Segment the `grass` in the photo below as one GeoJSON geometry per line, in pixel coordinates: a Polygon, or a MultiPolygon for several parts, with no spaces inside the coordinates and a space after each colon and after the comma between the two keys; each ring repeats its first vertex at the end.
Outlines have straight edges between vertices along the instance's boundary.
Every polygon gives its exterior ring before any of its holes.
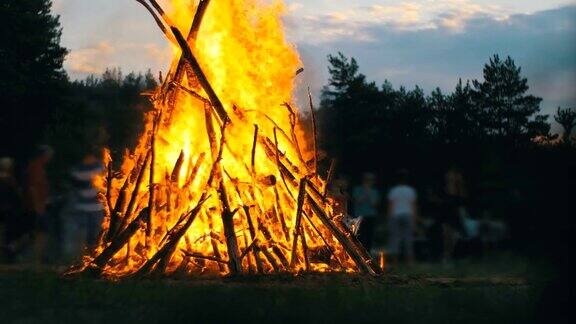
{"type": "Polygon", "coordinates": [[[63,279],[55,271],[30,271],[0,270],[0,321],[4,323],[156,323],[175,322],[200,323],[289,322],[293,323],[378,322],[412,323],[528,323],[532,321],[540,292],[539,285],[530,283],[529,276],[518,277],[521,264],[511,272],[483,272],[493,278],[505,278],[517,280],[490,281],[480,273],[473,275],[473,265],[464,263],[447,270],[437,269],[431,273],[432,265],[425,265],[407,274],[399,274],[400,269],[383,278],[340,275],[319,275],[259,277],[228,279],[149,280],[113,282],[89,279],[63,279]],[[440,280],[453,273],[461,273],[450,281],[440,280]],[[469,282],[469,278],[481,278],[469,282]]]}

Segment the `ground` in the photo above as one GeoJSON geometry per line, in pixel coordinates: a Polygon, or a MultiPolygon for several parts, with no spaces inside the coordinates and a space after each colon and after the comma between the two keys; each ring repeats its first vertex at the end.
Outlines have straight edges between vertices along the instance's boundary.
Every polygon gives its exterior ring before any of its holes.
{"type": "Polygon", "coordinates": [[[534,318],[544,280],[540,273],[532,271],[526,262],[502,256],[490,261],[461,261],[450,267],[426,264],[409,269],[399,268],[382,277],[376,278],[353,275],[316,275],[256,277],[233,279],[163,279],[113,282],[93,279],[62,278],[57,271],[50,269],[35,270],[18,267],[0,267],[0,318],[3,323],[144,323],[177,322],[195,323],[292,322],[332,323],[337,322],[449,323],[530,323],[534,318]]]}

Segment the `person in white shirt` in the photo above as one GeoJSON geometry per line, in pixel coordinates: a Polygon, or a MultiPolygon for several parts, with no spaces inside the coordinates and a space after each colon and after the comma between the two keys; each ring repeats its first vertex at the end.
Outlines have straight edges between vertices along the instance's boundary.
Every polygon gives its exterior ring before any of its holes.
{"type": "Polygon", "coordinates": [[[418,215],[417,202],[417,194],[415,189],[408,185],[408,172],[402,169],[399,173],[398,184],[391,188],[388,194],[388,207],[389,241],[388,252],[391,258],[392,264],[396,263],[402,245],[404,255],[408,264],[412,264],[414,260],[413,241],[413,237],[416,220],[418,215]]]}

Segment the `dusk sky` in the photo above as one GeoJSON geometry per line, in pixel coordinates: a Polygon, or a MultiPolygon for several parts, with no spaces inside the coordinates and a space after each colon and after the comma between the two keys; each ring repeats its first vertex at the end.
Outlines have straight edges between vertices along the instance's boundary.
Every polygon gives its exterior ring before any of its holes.
{"type": "MultiPolygon", "coordinates": [[[[326,54],[342,51],[345,55],[357,58],[362,72],[370,79],[380,83],[387,79],[397,86],[403,85],[410,88],[418,83],[427,93],[437,86],[446,91],[451,91],[459,78],[468,79],[480,78],[483,64],[495,53],[512,56],[529,79],[532,93],[545,99],[542,106],[546,113],[553,113],[556,106],[576,106],[576,20],[576,0],[414,0],[410,1],[374,0],[291,0],[286,0],[288,11],[285,23],[290,40],[297,45],[306,68],[304,83],[309,83],[317,93],[327,79],[326,54]]],[[[82,78],[92,73],[99,74],[107,67],[121,67],[123,71],[166,70],[171,54],[167,43],[146,11],[135,0],[54,0],[54,12],[60,14],[63,27],[63,44],[72,51],[64,65],[72,78],[82,78]]]]}

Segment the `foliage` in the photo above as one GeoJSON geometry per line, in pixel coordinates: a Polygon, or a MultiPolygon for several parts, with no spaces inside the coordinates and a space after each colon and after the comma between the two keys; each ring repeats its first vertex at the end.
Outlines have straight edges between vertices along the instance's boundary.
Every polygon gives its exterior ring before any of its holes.
{"type": "Polygon", "coordinates": [[[529,89],[527,79],[521,76],[521,68],[516,66],[512,58],[508,57],[503,62],[497,54],[484,67],[483,75],[484,81],[473,80],[473,93],[474,103],[480,114],[480,124],[481,130],[487,137],[506,142],[512,145],[520,145],[528,143],[536,136],[548,134],[550,127],[546,122],[547,116],[539,115],[541,98],[525,94],[529,89]]]}
{"type": "Polygon", "coordinates": [[[114,157],[119,158],[126,148],[134,146],[138,136],[142,131],[144,113],[152,108],[147,98],[140,94],[145,91],[156,87],[156,81],[150,71],[143,75],[132,72],[124,76],[120,69],[115,68],[106,70],[100,77],[90,76],[83,80],[75,81],[70,84],[71,93],[66,109],[62,109],[54,115],[48,133],[49,140],[55,147],[65,149],[67,154],[56,154],[57,158],[65,158],[64,165],[76,162],[84,155],[88,153],[98,154],[105,147],[110,148],[114,157]]]}
{"type": "Polygon", "coordinates": [[[41,141],[45,125],[53,113],[63,105],[66,92],[67,76],[63,68],[63,63],[67,50],[60,45],[61,30],[59,17],[51,14],[51,0],[2,0],[0,4],[0,20],[4,24],[0,30],[0,63],[0,103],[2,107],[0,111],[0,136],[4,139],[18,139],[16,140],[3,140],[0,148],[1,154],[22,155],[29,150],[31,146],[41,141]]]}
{"type": "Polygon", "coordinates": [[[521,76],[521,70],[510,57],[503,61],[496,55],[484,66],[484,80],[459,81],[452,94],[445,94],[438,88],[427,96],[419,86],[411,90],[401,87],[396,89],[387,81],[379,88],[360,73],[357,61],[340,54],[328,56],[330,80],[323,90],[321,107],[318,113],[322,132],[322,146],[329,154],[339,159],[341,172],[354,175],[367,169],[387,174],[400,167],[423,170],[429,173],[439,173],[441,168],[456,163],[473,167],[478,164],[479,152],[486,152],[487,147],[496,153],[500,149],[532,146],[534,137],[548,134],[550,129],[546,116],[539,114],[541,99],[528,94],[527,79],[521,76]],[[431,156],[424,161],[421,156],[431,156]]]}
{"type": "Polygon", "coordinates": [[[563,142],[567,144],[570,143],[570,136],[575,126],[576,128],[576,109],[572,108],[572,109],[568,108],[564,109],[558,107],[557,111],[554,117],[555,121],[561,125],[564,129],[563,136],[563,142]]]}

